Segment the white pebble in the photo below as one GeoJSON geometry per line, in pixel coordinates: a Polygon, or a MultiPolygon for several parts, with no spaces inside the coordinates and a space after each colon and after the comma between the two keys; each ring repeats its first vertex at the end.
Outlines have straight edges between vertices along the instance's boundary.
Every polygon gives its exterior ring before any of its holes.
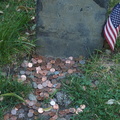
{"type": "Polygon", "coordinates": [[[16,109],[12,109],[11,112],[12,115],[16,115],[17,112],[16,109]]]}
{"type": "Polygon", "coordinates": [[[51,100],[50,104],[53,106],[56,104],[54,100],[51,100]]]}

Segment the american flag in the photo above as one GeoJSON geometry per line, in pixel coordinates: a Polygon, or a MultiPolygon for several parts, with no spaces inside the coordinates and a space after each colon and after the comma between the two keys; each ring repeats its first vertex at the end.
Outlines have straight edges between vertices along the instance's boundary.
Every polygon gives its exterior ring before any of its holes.
{"type": "Polygon", "coordinates": [[[118,36],[120,28],[120,4],[118,3],[113,9],[110,15],[109,16],[107,21],[104,27],[104,36],[110,47],[112,51],[114,51],[114,47],[116,43],[116,40],[118,36]]]}

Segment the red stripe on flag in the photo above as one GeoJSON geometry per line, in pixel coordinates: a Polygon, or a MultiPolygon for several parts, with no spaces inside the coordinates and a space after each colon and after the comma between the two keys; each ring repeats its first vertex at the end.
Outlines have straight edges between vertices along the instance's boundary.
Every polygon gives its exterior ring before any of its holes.
{"type": "Polygon", "coordinates": [[[105,38],[107,41],[109,45],[113,52],[114,48],[114,45],[109,36],[106,28],[108,26],[105,26],[104,30],[104,34],[105,38]]]}
{"type": "Polygon", "coordinates": [[[112,51],[114,51],[114,47],[112,43],[111,45],[111,43],[108,39],[108,36],[107,38],[105,31],[104,34],[104,36],[110,47],[112,51]]]}
{"type": "Polygon", "coordinates": [[[112,33],[114,41],[115,43],[115,39],[117,38],[117,36],[112,28],[111,23],[110,25],[110,20],[109,18],[108,23],[109,27],[112,33]]]}
{"type": "Polygon", "coordinates": [[[107,32],[110,38],[109,39],[114,45],[115,42],[113,36],[112,38],[113,34],[109,27],[108,22],[107,23],[106,28],[106,32],[107,32]]]}
{"type": "Polygon", "coordinates": [[[109,22],[111,27],[114,32],[115,36],[116,39],[118,34],[117,31],[114,27],[111,21],[110,16],[109,18],[109,22]]]}

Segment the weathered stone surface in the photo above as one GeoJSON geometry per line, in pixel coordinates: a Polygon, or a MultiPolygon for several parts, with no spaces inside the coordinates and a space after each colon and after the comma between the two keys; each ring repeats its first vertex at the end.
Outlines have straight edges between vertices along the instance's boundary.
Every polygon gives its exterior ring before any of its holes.
{"type": "Polygon", "coordinates": [[[107,10],[108,6],[110,0],[92,0],[94,1],[101,7],[106,8],[107,10]]]}
{"type": "MultiPolygon", "coordinates": [[[[41,55],[57,57],[67,57],[72,56],[77,57],[81,55],[87,57],[96,49],[101,49],[103,45],[103,39],[101,35],[103,27],[103,25],[105,21],[106,9],[104,8],[105,4],[101,4],[100,0],[49,0],[38,0],[37,3],[37,42],[36,44],[40,46],[38,47],[37,48],[36,53],[41,55]]],[[[108,0],[101,0],[104,1],[110,1],[108,0]]]]}

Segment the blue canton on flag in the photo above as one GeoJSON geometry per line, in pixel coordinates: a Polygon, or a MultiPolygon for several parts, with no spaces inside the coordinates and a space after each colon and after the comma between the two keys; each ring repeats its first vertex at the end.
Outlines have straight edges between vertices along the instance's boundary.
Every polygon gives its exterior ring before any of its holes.
{"type": "Polygon", "coordinates": [[[114,45],[115,47],[117,37],[119,33],[120,27],[120,4],[118,3],[113,9],[107,21],[105,26],[104,27],[104,34],[105,38],[107,41],[109,45],[113,52],[114,48],[114,45]]]}

